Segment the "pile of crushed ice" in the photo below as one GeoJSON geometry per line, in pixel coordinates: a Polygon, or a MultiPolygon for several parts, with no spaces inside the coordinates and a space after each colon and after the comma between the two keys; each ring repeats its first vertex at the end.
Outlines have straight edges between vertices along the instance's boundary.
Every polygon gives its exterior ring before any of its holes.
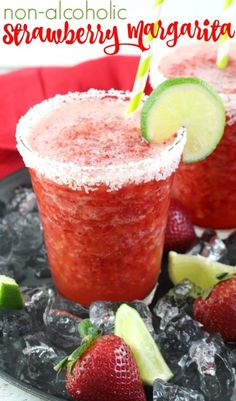
{"type": "MultiPolygon", "coordinates": [[[[77,328],[79,322],[89,316],[93,323],[107,333],[113,333],[115,314],[119,304],[107,302],[94,302],[89,309],[64,299],[57,294],[50,279],[50,273],[34,194],[30,188],[21,188],[16,190],[12,199],[7,205],[0,201],[0,274],[10,275],[20,282],[25,301],[25,309],[21,311],[0,311],[0,368],[11,375],[44,391],[70,400],[65,390],[63,373],[57,378],[53,366],[80,343],[80,337],[77,328]]],[[[175,375],[169,384],[157,379],[153,388],[147,388],[147,399],[155,401],[236,401],[235,383],[236,379],[236,344],[225,344],[219,334],[209,334],[204,331],[199,323],[193,320],[192,311],[192,300],[189,295],[193,285],[187,280],[171,290],[154,304],[151,309],[139,300],[130,304],[138,310],[159,347],[163,355],[175,375]]],[[[191,250],[192,254],[200,254],[225,263],[236,264],[236,232],[224,241],[219,239],[214,231],[206,231],[191,250]]]]}

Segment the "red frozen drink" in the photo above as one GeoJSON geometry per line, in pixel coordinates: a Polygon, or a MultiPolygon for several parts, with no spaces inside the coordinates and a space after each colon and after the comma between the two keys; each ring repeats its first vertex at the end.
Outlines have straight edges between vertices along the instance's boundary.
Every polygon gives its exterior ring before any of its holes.
{"type": "Polygon", "coordinates": [[[35,107],[22,118],[17,129],[18,148],[30,170],[33,186],[37,196],[53,278],[60,293],[66,297],[84,304],[88,304],[95,300],[126,301],[145,298],[155,286],[159,275],[167,215],[173,174],[179,163],[184,144],[184,131],[180,130],[170,141],[162,145],[151,145],[142,140],[140,133],[140,113],[128,118],[124,115],[127,107],[127,94],[114,91],[108,93],[92,90],[86,93],[58,96],[35,107]]]}

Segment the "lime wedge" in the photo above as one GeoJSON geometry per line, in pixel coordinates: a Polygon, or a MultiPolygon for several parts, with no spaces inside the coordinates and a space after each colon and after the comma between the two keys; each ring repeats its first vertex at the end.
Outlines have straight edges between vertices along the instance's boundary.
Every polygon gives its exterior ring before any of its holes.
{"type": "Polygon", "coordinates": [[[122,304],[116,312],[115,327],[115,334],[123,339],[130,347],[136,361],[140,374],[141,379],[147,384],[152,385],[155,379],[159,378],[163,380],[168,381],[173,375],[163,358],[154,340],[150,334],[144,322],[139,314],[136,310],[125,304],[122,304]]]}
{"type": "Polygon", "coordinates": [[[24,306],[22,296],[18,285],[15,280],[6,276],[0,275],[0,308],[2,309],[6,309],[13,310],[22,309],[24,306]]]}
{"type": "Polygon", "coordinates": [[[222,136],[224,131],[226,116],[223,101],[213,88],[203,81],[197,78],[177,78],[166,80],[155,89],[144,104],[141,115],[141,129],[142,135],[148,142],[155,143],[162,143],[176,133],[179,128],[184,127],[187,129],[187,142],[184,149],[183,158],[183,162],[193,162],[201,160],[205,158],[214,151],[222,136]]]}
{"type": "Polygon", "coordinates": [[[236,274],[236,267],[231,266],[220,263],[213,261],[208,258],[203,257],[199,255],[196,256],[179,254],[175,252],[171,251],[169,254],[168,268],[169,276],[174,285],[178,284],[178,283],[184,279],[188,279],[201,288],[206,289],[217,284],[220,280],[218,277],[225,273],[232,274],[236,274]]]}

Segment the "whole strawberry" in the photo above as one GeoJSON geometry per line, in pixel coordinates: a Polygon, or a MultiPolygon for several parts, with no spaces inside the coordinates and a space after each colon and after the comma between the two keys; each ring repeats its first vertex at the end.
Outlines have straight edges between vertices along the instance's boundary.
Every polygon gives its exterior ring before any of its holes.
{"type": "Polygon", "coordinates": [[[196,237],[193,225],[189,216],[186,210],[178,200],[172,198],[170,205],[165,236],[165,243],[164,248],[166,252],[172,250],[178,252],[185,252],[193,243],[196,237]]]}
{"type": "Polygon", "coordinates": [[[205,330],[210,333],[214,332],[218,332],[221,334],[225,341],[236,342],[236,277],[223,281],[218,284],[213,288],[208,297],[204,299],[202,296],[196,299],[194,305],[194,318],[203,324],[205,330]]]}
{"type": "Polygon", "coordinates": [[[66,388],[69,393],[75,400],[82,401],[146,401],[143,385],[140,379],[136,363],[130,349],[121,338],[114,335],[99,336],[98,332],[91,324],[89,320],[85,320],[80,327],[80,333],[85,335],[82,345],[67,358],[66,358],[54,369],[59,370],[67,365],[66,382],[66,388]]]}

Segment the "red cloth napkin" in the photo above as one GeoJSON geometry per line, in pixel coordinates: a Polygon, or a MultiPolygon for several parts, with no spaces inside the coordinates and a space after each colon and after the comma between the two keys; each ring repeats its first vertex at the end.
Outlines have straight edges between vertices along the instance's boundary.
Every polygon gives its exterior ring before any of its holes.
{"type": "MultiPolygon", "coordinates": [[[[85,91],[90,88],[101,89],[108,89],[112,88],[124,90],[131,90],[133,85],[134,79],[138,66],[139,58],[134,56],[122,56],[110,57],[110,56],[99,59],[85,62],[73,67],[56,67],[28,68],[1,75],[0,76],[0,179],[20,168],[24,165],[22,160],[16,149],[15,134],[15,130],[17,122],[21,116],[25,114],[29,108],[45,99],[53,96],[59,93],[64,94],[70,91],[85,91]]],[[[150,87],[148,83],[146,92],[150,92],[150,87]]]]}

